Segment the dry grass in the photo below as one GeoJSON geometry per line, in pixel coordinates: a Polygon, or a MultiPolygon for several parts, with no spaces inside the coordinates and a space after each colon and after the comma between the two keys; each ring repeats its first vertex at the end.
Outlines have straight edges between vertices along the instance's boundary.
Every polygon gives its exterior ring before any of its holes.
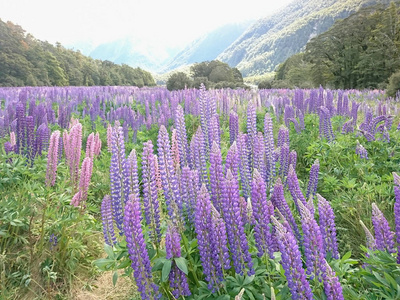
{"type": "Polygon", "coordinates": [[[136,292],[136,287],[133,281],[126,277],[119,276],[116,286],[114,287],[112,282],[112,278],[113,272],[105,272],[93,281],[89,283],[93,290],[89,290],[80,284],[73,287],[71,291],[71,299],[76,300],[111,300],[116,299],[121,300],[134,299],[140,299],[140,297],[138,298],[136,292]]]}

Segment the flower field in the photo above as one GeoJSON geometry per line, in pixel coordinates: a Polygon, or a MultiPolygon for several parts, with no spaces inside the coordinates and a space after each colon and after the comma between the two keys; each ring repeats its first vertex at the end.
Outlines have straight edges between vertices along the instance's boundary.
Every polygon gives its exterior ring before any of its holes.
{"type": "Polygon", "coordinates": [[[116,285],[122,276],[129,278],[134,289],[127,299],[400,299],[400,99],[386,98],[382,91],[330,90],[206,90],[203,85],[199,90],[191,89],[170,92],[164,88],[108,87],[52,87],[0,88],[0,299],[75,299],[71,287],[78,284],[82,290],[96,289],[91,283],[104,272],[113,273],[110,285],[116,285]]]}

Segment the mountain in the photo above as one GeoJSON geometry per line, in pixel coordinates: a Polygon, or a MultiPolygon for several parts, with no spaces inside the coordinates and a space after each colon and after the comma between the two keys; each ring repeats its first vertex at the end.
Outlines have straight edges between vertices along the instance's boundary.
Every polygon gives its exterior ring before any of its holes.
{"type": "Polygon", "coordinates": [[[102,44],[99,45],[92,50],[89,55],[96,59],[108,60],[118,64],[122,63],[134,67],[139,67],[156,73],[160,68],[161,65],[175,55],[181,49],[164,47],[157,44],[153,44],[139,38],[127,37],[118,40],[102,44]]]}
{"type": "Polygon", "coordinates": [[[167,72],[190,64],[213,60],[238,38],[254,21],[245,21],[247,22],[228,24],[220,27],[204,35],[187,46],[168,62],[165,65],[162,69],[163,72],[167,72]]]}
{"type": "Polygon", "coordinates": [[[262,74],[268,72],[274,71],[277,66],[293,54],[301,52],[310,39],[327,30],[333,25],[336,20],[345,18],[363,7],[378,4],[378,3],[387,4],[391,1],[385,0],[296,0],[289,5],[275,14],[257,21],[254,25],[249,27],[241,36],[221,53],[217,58],[240,70],[244,76],[249,76],[262,74]]]}

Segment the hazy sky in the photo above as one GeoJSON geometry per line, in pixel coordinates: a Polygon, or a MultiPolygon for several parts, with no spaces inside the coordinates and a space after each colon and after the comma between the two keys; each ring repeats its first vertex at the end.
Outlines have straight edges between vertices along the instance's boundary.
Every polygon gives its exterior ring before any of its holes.
{"type": "Polygon", "coordinates": [[[196,38],[203,33],[227,23],[266,16],[294,0],[248,0],[244,1],[226,0],[204,0],[200,2],[187,0],[66,0],[0,0],[0,18],[4,21],[9,20],[22,26],[25,30],[41,40],[46,40],[52,43],[58,41],[65,45],[72,45],[80,41],[90,40],[96,43],[114,40],[120,37],[128,35],[145,39],[151,42],[157,41],[170,45],[180,45],[196,38]]]}

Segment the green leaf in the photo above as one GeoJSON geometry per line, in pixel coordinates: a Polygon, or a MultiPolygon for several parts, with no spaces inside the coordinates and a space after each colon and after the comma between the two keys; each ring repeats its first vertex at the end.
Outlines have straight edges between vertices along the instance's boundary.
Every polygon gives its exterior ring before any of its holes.
{"type": "Polygon", "coordinates": [[[113,283],[114,288],[115,287],[118,279],[118,274],[116,270],[113,275],[113,280],[112,278],[113,283]]]}
{"type": "Polygon", "coordinates": [[[171,268],[172,262],[171,260],[170,260],[166,260],[163,266],[162,271],[162,282],[166,282],[168,278],[171,268]]]}
{"type": "Polygon", "coordinates": [[[351,251],[347,252],[346,255],[345,253],[341,259],[343,261],[344,261],[350,258],[351,256],[351,251]]]}
{"type": "Polygon", "coordinates": [[[104,249],[108,256],[108,258],[113,259],[115,258],[114,252],[112,247],[110,245],[106,244],[105,243],[104,249]]]}
{"type": "Polygon", "coordinates": [[[246,276],[243,282],[243,286],[246,285],[247,285],[253,281],[255,277],[255,275],[251,275],[253,276],[246,276]]]}
{"type": "Polygon", "coordinates": [[[131,260],[129,259],[127,259],[125,260],[119,264],[117,268],[120,269],[126,268],[127,267],[131,265],[131,260]]]}
{"type": "Polygon", "coordinates": [[[99,268],[104,271],[107,270],[114,264],[114,260],[106,259],[108,258],[102,258],[104,259],[99,259],[94,261],[93,264],[97,266],[99,268]]]}
{"type": "Polygon", "coordinates": [[[174,262],[175,261],[178,268],[187,275],[188,275],[188,270],[186,258],[185,260],[183,257],[178,257],[180,258],[174,258],[174,262]]]}

